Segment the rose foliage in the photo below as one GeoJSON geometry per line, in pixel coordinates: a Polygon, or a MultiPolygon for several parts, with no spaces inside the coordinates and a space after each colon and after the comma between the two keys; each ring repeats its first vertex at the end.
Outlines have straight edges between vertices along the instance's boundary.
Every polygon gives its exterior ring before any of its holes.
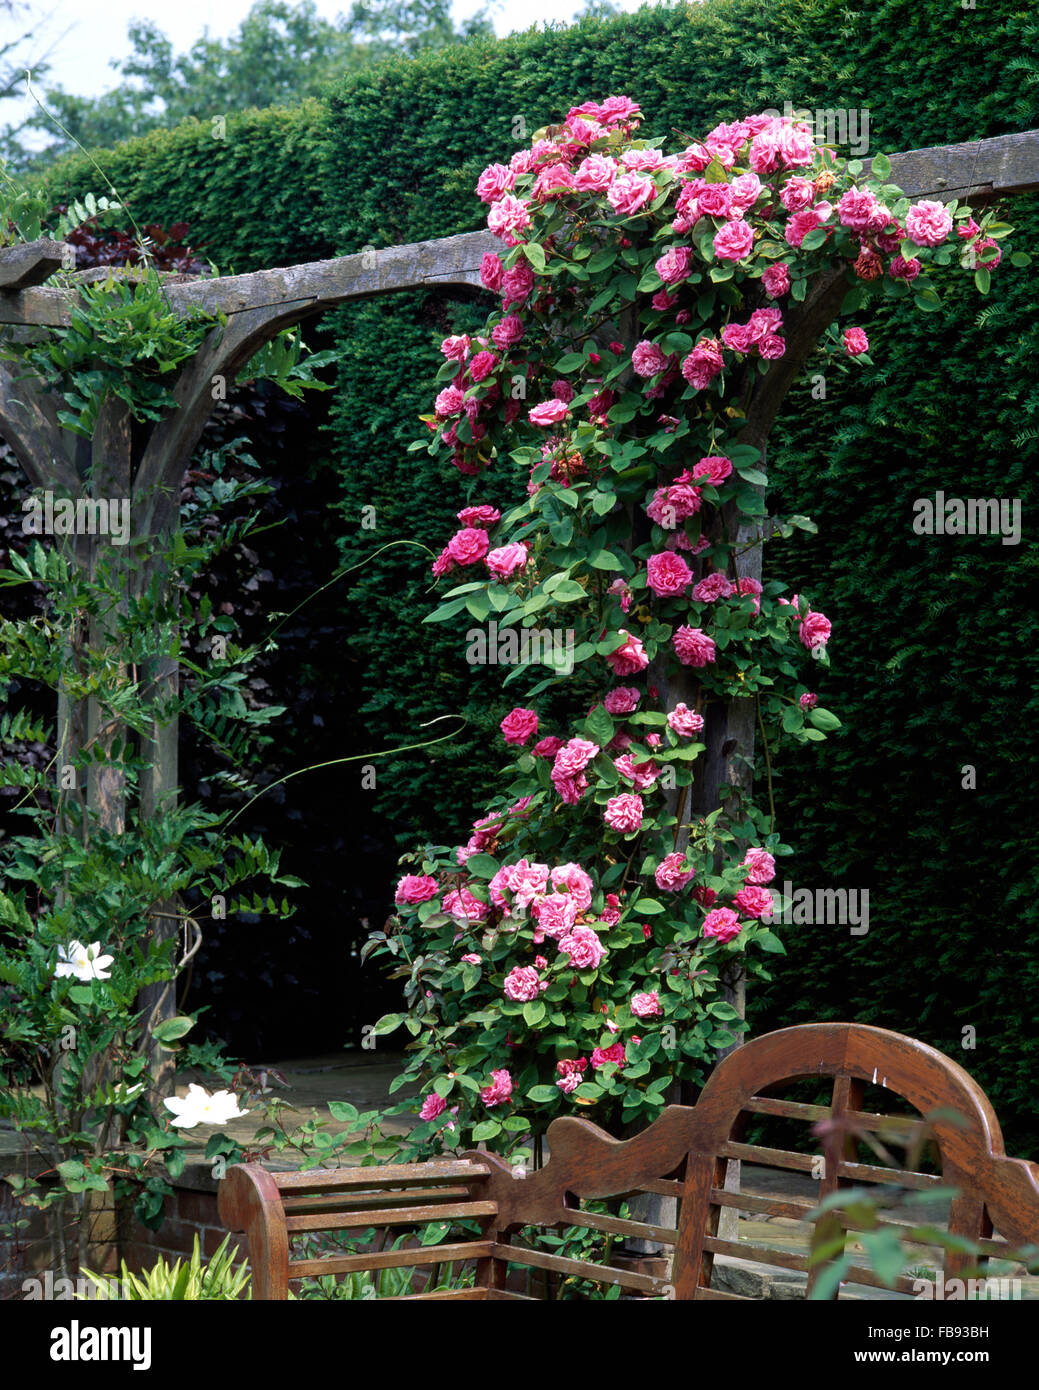
{"type": "MultiPolygon", "coordinates": [[[[782,944],[768,926],[776,857],[787,853],[769,811],[742,795],[690,820],[688,801],[710,709],[749,696],[771,759],[782,741],[815,742],[840,725],[807,685],[827,667],[831,624],[806,596],[748,574],[755,545],[813,525],[803,517],[765,519],[763,456],[753,434],[755,394],[788,350],[786,327],[821,280],[840,270],[848,283],[840,318],[863,316],[871,297],[912,297],[923,312],[939,308],[936,285],[948,267],[966,267],[985,291],[1010,227],[955,203],[912,202],[889,181],[889,160],[846,163],[794,119],[761,114],[718,127],[671,155],[640,135],[641,111],[630,99],[583,103],[477,182],[502,251],[483,257],[482,282],[502,300],[479,336],[448,337],[427,439],[415,443],[473,478],[473,496],[432,570],[450,585],[428,622],[470,618],[483,626],[465,634],[475,660],[493,619],[507,682],[548,667],[500,726],[513,758],[499,795],[462,847],[429,846],[406,858],[394,919],[365,946],[404,980],[408,1012],[380,1019],[375,1033],[408,1028],[412,1057],[403,1077],[424,1090],[412,1143],[417,1152],[483,1140],[515,1157],[556,1115],[577,1110],[608,1124],[652,1121],[675,1077],[699,1083],[742,1024],[724,989],[738,971],[760,976],[782,944]],[[597,697],[573,728],[541,728],[535,697],[563,678],[587,681],[597,697]],[[506,515],[480,500],[478,478],[489,469],[515,471],[526,494],[506,515]]],[[[867,332],[856,321],[824,331],[812,364],[870,362],[867,332]]]]}

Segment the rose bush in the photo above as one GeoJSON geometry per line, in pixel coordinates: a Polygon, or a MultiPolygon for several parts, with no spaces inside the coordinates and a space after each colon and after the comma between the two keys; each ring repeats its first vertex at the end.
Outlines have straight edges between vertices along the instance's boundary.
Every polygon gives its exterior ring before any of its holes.
{"type": "MultiPolygon", "coordinates": [[[[479,336],[448,338],[425,446],[474,480],[489,469],[516,471],[527,496],[503,517],[474,497],[432,571],[455,582],[428,621],[495,620],[500,628],[548,624],[573,636],[572,664],[597,695],[575,727],[544,730],[533,701],[562,676],[559,656],[542,655],[547,670],[500,725],[514,756],[501,792],[463,846],[429,846],[406,858],[395,918],[365,946],[404,980],[408,1012],[380,1019],[376,1034],[405,1025],[415,1039],[406,1076],[425,1088],[415,1150],[484,1140],[508,1152],[540,1134],[553,1116],[587,1106],[604,1123],[652,1120],[675,1076],[699,1081],[742,1025],[723,988],[735,964],[753,976],[782,945],[767,924],[776,856],[788,853],[768,812],[742,797],[690,820],[686,806],[706,717],[738,696],[752,698],[767,757],[783,741],[819,741],[840,724],[807,687],[827,664],[832,623],[807,597],[747,572],[763,537],[813,528],[806,517],[765,518],[762,446],[751,425],[758,391],[787,353],[814,287],[841,274],[848,281],[840,317],[860,315],[872,296],[913,297],[923,311],[938,308],[937,278],[956,261],[986,290],[1009,227],[956,204],[912,203],[890,182],[888,160],[845,164],[796,120],[763,114],[724,124],[670,156],[639,134],[641,109],[627,97],[583,104],[477,182],[500,253],[485,255],[480,278],[502,301],[479,336]]],[[[817,347],[823,361],[870,362],[866,330],[830,324],[817,347]]]]}

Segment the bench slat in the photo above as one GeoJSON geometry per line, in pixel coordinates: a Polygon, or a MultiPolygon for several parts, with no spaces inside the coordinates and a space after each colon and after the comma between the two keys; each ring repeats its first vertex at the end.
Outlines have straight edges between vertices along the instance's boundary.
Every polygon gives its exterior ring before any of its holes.
{"type": "Polygon", "coordinates": [[[465,1301],[486,1301],[489,1292],[484,1288],[478,1287],[435,1291],[428,1294],[424,1293],[405,1295],[392,1295],[377,1299],[372,1301],[432,1301],[436,1300],[465,1301]]]}
{"type": "Polygon", "coordinates": [[[493,1243],[487,1239],[457,1244],[412,1248],[347,1255],[338,1255],[291,1260],[288,1267],[290,1280],[304,1276],[325,1275],[399,1267],[409,1267],[440,1263],[451,1263],[489,1257],[494,1251],[493,1243]]]}
{"type": "Polygon", "coordinates": [[[395,1206],[420,1205],[426,1202],[481,1200],[475,1191],[464,1185],[446,1186],[436,1188],[414,1188],[395,1191],[373,1186],[370,1191],[355,1191],[306,1194],[283,1194],[283,1207],[288,1215],[299,1216],[322,1213],[333,1214],[349,1210],[384,1207],[390,1202],[395,1206]]]}
{"type": "Polygon", "coordinates": [[[567,1215],[567,1222],[574,1225],[644,1239],[657,1240],[673,1245],[677,1237],[677,1230],[616,1217],[605,1214],[575,1211],[567,1215]]]}
{"type": "MultiPolygon", "coordinates": [[[[718,1150],[720,1157],[740,1159],[763,1166],[776,1167],[810,1173],[820,1157],[748,1144],[726,1141],[718,1150]]],[[[941,1184],[944,1180],[939,1176],[903,1170],[884,1168],[842,1160],[837,1167],[838,1176],[923,1189],[941,1184]]]]}
{"type": "Polygon", "coordinates": [[[338,1189],[352,1187],[364,1188],[417,1185],[435,1185],[456,1180],[473,1181],[485,1180],[489,1174],[488,1169],[467,1160],[436,1162],[396,1165],[375,1165],[363,1167],[272,1173],[279,1190],[286,1195],[298,1192],[319,1191],[330,1187],[338,1189]]]}
{"type": "Polygon", "coordinates": [[[768,1264],[795,1271],[808,1272],[808,1256],[739,1240],[731,1241],[712,1236],[706,1235],[703,1242],[704,1249],[714,1253],[734,1258],[768,1264]]]}
{"type": "Polygon", "coordinates": [[[289,1233],[319,1230],[339,1230],[409,1224],[458,1219],[474,1219],[497,1214],[497,1204],[493,1202],[465,1202],[436,1204],[408,1207],[388,1207],[335,1214],[287,1215],[285,1223],[289,1233]]]}
{"type": "Polygon", "coordinates": [[[645,1292],[660,1292],[671,1287],[668,1281],[612,1267],[527,1249],[523,1247],[496,1243],[493,1247],[494,1256],[514,1264],[528,1265],[588,1279],[592,1281],[615,1284],[645,1292]]]}
{"type": "Polygon", "coordinates": [[[693,1301],[754,1301],[745,1296],[701,1286],[696,1289],[693,1301]]]}

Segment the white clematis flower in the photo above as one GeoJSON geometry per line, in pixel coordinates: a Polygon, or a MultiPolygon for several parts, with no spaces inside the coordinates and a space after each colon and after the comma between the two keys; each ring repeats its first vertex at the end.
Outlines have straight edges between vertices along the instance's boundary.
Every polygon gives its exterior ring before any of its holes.
{"type": "Polygon", "coordinates": [[[239,1109],[237,1097],[229,1090],[222,1090],[211,1095],[199,1085],[190,1083],[186,1097],[176,1097],[164,1100],[164,1105],[175,1115],[170,1124],[176,1127],[190,1128],[200,1124],[221,1124],[248,1115],[248,1111],[239,1109]]]}
{"type": "Polygon", "coordinates": [[[114,962],[114,956],[102,953],[99,941],[86,946],[77,941],[72,941],[67,949],[59,946],[59,958],[55,970],[56,978],[72,976],[83,981],[98,979],[102,980],[110,978],[109,966],[114,962]]]}

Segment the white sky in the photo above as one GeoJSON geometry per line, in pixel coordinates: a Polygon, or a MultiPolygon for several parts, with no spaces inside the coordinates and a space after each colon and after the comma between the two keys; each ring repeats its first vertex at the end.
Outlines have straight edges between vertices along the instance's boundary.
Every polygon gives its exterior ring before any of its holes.
{"type": "MultiPolygon", "coordinates": [[[[48,79],[77,95],[97,95],[119,84],[119,77],[109,65],[113,58],[125,58],[131,52],[126,30],[131,19],[151,19],[171,41],[177,53],[187,50],[206,28],[217,38],[235,33],[251,7],[252,0],[180,0],[151,3],[147,0],[103,0],[85,7],[81,0],[15,0],[19,7],[13,16],[0,11],[0,48],[31,28],[34,35],[32,43],[20,46],[18,53],[27,61],[36,61],[53,45],[49,57],[52,67],[48,79]]],[[[582,0],[500,0],[493,20],[499,37],[547,21],[570,21],[583,6],[582,0]]],[[[31,104],[27,96],[0,103],[0,125],[20,120],[31,104]]],[[[329,20],[350,9],[350,0],[316,0],[317,11],[329,20]]],[[[480,9],[480,0],[454,0],[452,10],[457,22],[480,9]]],[[[636,10],[644,0],[617,0],[622,10],[636,10]]]]}

